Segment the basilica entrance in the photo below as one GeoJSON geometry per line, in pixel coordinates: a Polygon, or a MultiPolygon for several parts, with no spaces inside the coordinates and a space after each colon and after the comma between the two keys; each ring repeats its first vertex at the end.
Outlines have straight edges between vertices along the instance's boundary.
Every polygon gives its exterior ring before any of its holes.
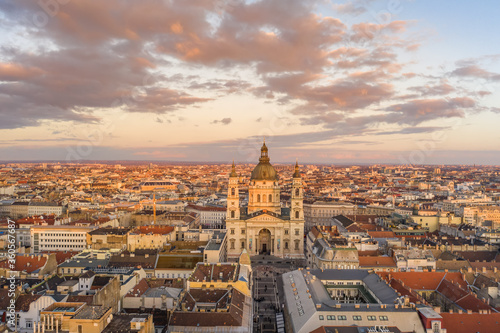
{"type": "Polygon", "coordinates": [[[259,253],[262,254],[270,254],[272,249],[271,238],[271,232],[267,229],[261,229],[259,232],[258,236],[259,246],[259,253]]]}

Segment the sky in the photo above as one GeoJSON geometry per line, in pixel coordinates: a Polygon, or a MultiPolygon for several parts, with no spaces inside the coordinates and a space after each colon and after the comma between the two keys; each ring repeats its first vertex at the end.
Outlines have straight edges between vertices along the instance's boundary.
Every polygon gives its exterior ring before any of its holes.
{"type": "Polygon", "coordinates": [[[0,4],[0,161],[56,160],[61,161],[102,160],[194,161],[256,163],[264,136],[273,162],[344,164],[348,163],[433,164],[477,164],[500,165],[500,48],[498,41],[500,7],[496,1],[359,0],[345,1],[253,0],[85,0],[2,0],[0,4]]]}

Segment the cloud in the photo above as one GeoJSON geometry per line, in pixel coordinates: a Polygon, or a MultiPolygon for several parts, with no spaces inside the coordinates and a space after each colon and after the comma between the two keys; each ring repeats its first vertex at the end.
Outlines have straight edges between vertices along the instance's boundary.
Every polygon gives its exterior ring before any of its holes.
{"type": "MultiPolygon", "coordinates": [[[[37,2],[26,0],[5,0],[0,3],[6,22],[20,36],[31,42],[22,47],[0,46],[0,128],[15,128],[41,125],[45,120],[96,123],[100,121],[97,115],[109,109],[120,108],[124,112],[150,113],[154,121],[164,121],[159,115],[172,112],[179,121],[183,121],[182,112],[191,107],[199,107],[231,94],[250,94],[287,111],[293,122],[315,127],[316,133],[306,127],[305,132],[275,137],[277,144],[290,145],[291,140],[297,140],[296,145],[336,139],[340,136],[360,136],[385,132],[383,126],[389,124],[393,133],[412,134],[411,126],[421,125],[417,131],[437,130],[435,124],[421,124],[442,118],[463,117],[469,112],[484,110],[478,100],[490,92],[482,90],[470,95],[452,78],[461,77],[497,80],[498,74],[483,69],[473,61],[457,63],[458,68],[432,80],[408,70],[412,65],[400,61],[400,53],[415,50],[422,41],[414,39],[407,31],[412,22],[399,20],[379,24],[362,19],[370,1],[350,1],[333,7],[338,13],[359,16],[355,24],[349,25],[338,18],[317,13],[320,1],[280,0],[222,2],[218,0],[196,1],[171,0],[167,1],[148,0],[134,1],[109,0],[67,1],[45,13],[37,2]],[[45,25],[37,27],[32,18],[40,13],[48,18],[45,25]]],[[[237,115],[227,118],[212,120],[212,124],[229,125],[237,115]]]]}
{"type": "Polygon", "coordinates": [[[230,118],[224,118],[220,120],[215,120],[210,123],[214,124],[218,124],[227,125],[231,123],[232,121],[232,119],[230,118]]]}
{"type": "Polygon", "coordinates": [[[443,81],[438,84],[432,85],[419,86],[415,87],[410,87],[409,90],[412,90],[420,93],[421,96],[428,96],[437,95],[441,96],[443,95],[447,95],[456,91],[456,88],[447,82],[443,81]]]}
{"type": "Polygon", "coordinates": [[[450,128],[448,127],[430,126],[428,127],[407,127],[400,130],[394,131],[385,131],[377,133],[375,134],[378,135],[384,135],[405,134],[412,134],[429,133],[446,130],[450,128]]]}
{"type": "Polygon", "coordinates": [[[468,64],[470,65],[465,65],[458,68],[452,71],[451,74],[455,76],[464,77],[480,78],[485,79],[496,81],[500,81],[500,74],[488,71],[474,64],[468,64]]]}
{"type": "Polygon", "coordinates": [[[338,12],[342,14],[346,14],[354,16],[358,16],[366,12],[367,12],[366,3],[368,1],[362,1],[356,0],[358,1],[351,1],[341,4],[333,4],[332,7],[338,12]]]}
{"type": "Polygon", "coordinates": [[[476,107],[476,103],[472,98],[466,97],[446,99],[427,99],[411,100],[404,103],[392,105],[384,109],[391,112],[387,117],[387,122],[416,125],[425,121],[441,118],[460,117],[464,117],[466,110],[474,109],[476,107]]]}

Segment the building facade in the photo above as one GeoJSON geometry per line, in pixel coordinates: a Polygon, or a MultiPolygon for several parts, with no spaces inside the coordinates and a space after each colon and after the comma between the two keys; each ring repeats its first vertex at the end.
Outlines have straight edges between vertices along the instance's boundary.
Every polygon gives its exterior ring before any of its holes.
{"type": "Polygon", "coordinates": [[[207,226],[211,228],[215,228],[217,229],[223,227],[226,216],[226,208],[220,207],[210,206],[188,205],[186,208],[186,212],[194,212],[199,214],[200,218],[200,222],[203,226],[207,226]]]}
{"type": "Polygon", "coordinates": [[[238,176],[236,172],[234,162],[229,179],[227,201],[227,207],[226,226],[228,242],[228,259],[236,259],[245,248],[250,256],[260,254],[270,254],[278,257],[293,258],[303,258],[304,225],[303,202],[303,189],[301,177],[298,168],[298,164],[295,165],[295,172],[292,177],[292,191],[290,207],[285,208],[281,207],[280,196],[280,189],[277,172],[269,162],[268,148],[264,143],[261,149],[261,156],[258,164],[252,172],[248,189],[248,207],[240,207],[238,176]]]}
{"type": "Polygon", "coordinates": [[[33,226],[31,229],[31,238],[32,252],[36,253],[46,251],[81,251],[87,248],[87,233],[97,228],[96,227],[74,226],[33,226]]]}

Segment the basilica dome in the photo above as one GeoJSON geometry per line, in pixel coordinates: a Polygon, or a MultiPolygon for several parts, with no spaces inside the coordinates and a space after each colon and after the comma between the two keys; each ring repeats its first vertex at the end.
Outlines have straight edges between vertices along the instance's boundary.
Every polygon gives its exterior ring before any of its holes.
{"type": "Polygon", "coordinates": [[[273,166],[269,162],[270,160],[268,154],[268,149],[264,141],[264,143],[261,149],[261,156],[259,159],[259,163],[253,170],[251,175],[250,180],[262,180],[277,181],[278,179],[277,173],[273,166]]]}

